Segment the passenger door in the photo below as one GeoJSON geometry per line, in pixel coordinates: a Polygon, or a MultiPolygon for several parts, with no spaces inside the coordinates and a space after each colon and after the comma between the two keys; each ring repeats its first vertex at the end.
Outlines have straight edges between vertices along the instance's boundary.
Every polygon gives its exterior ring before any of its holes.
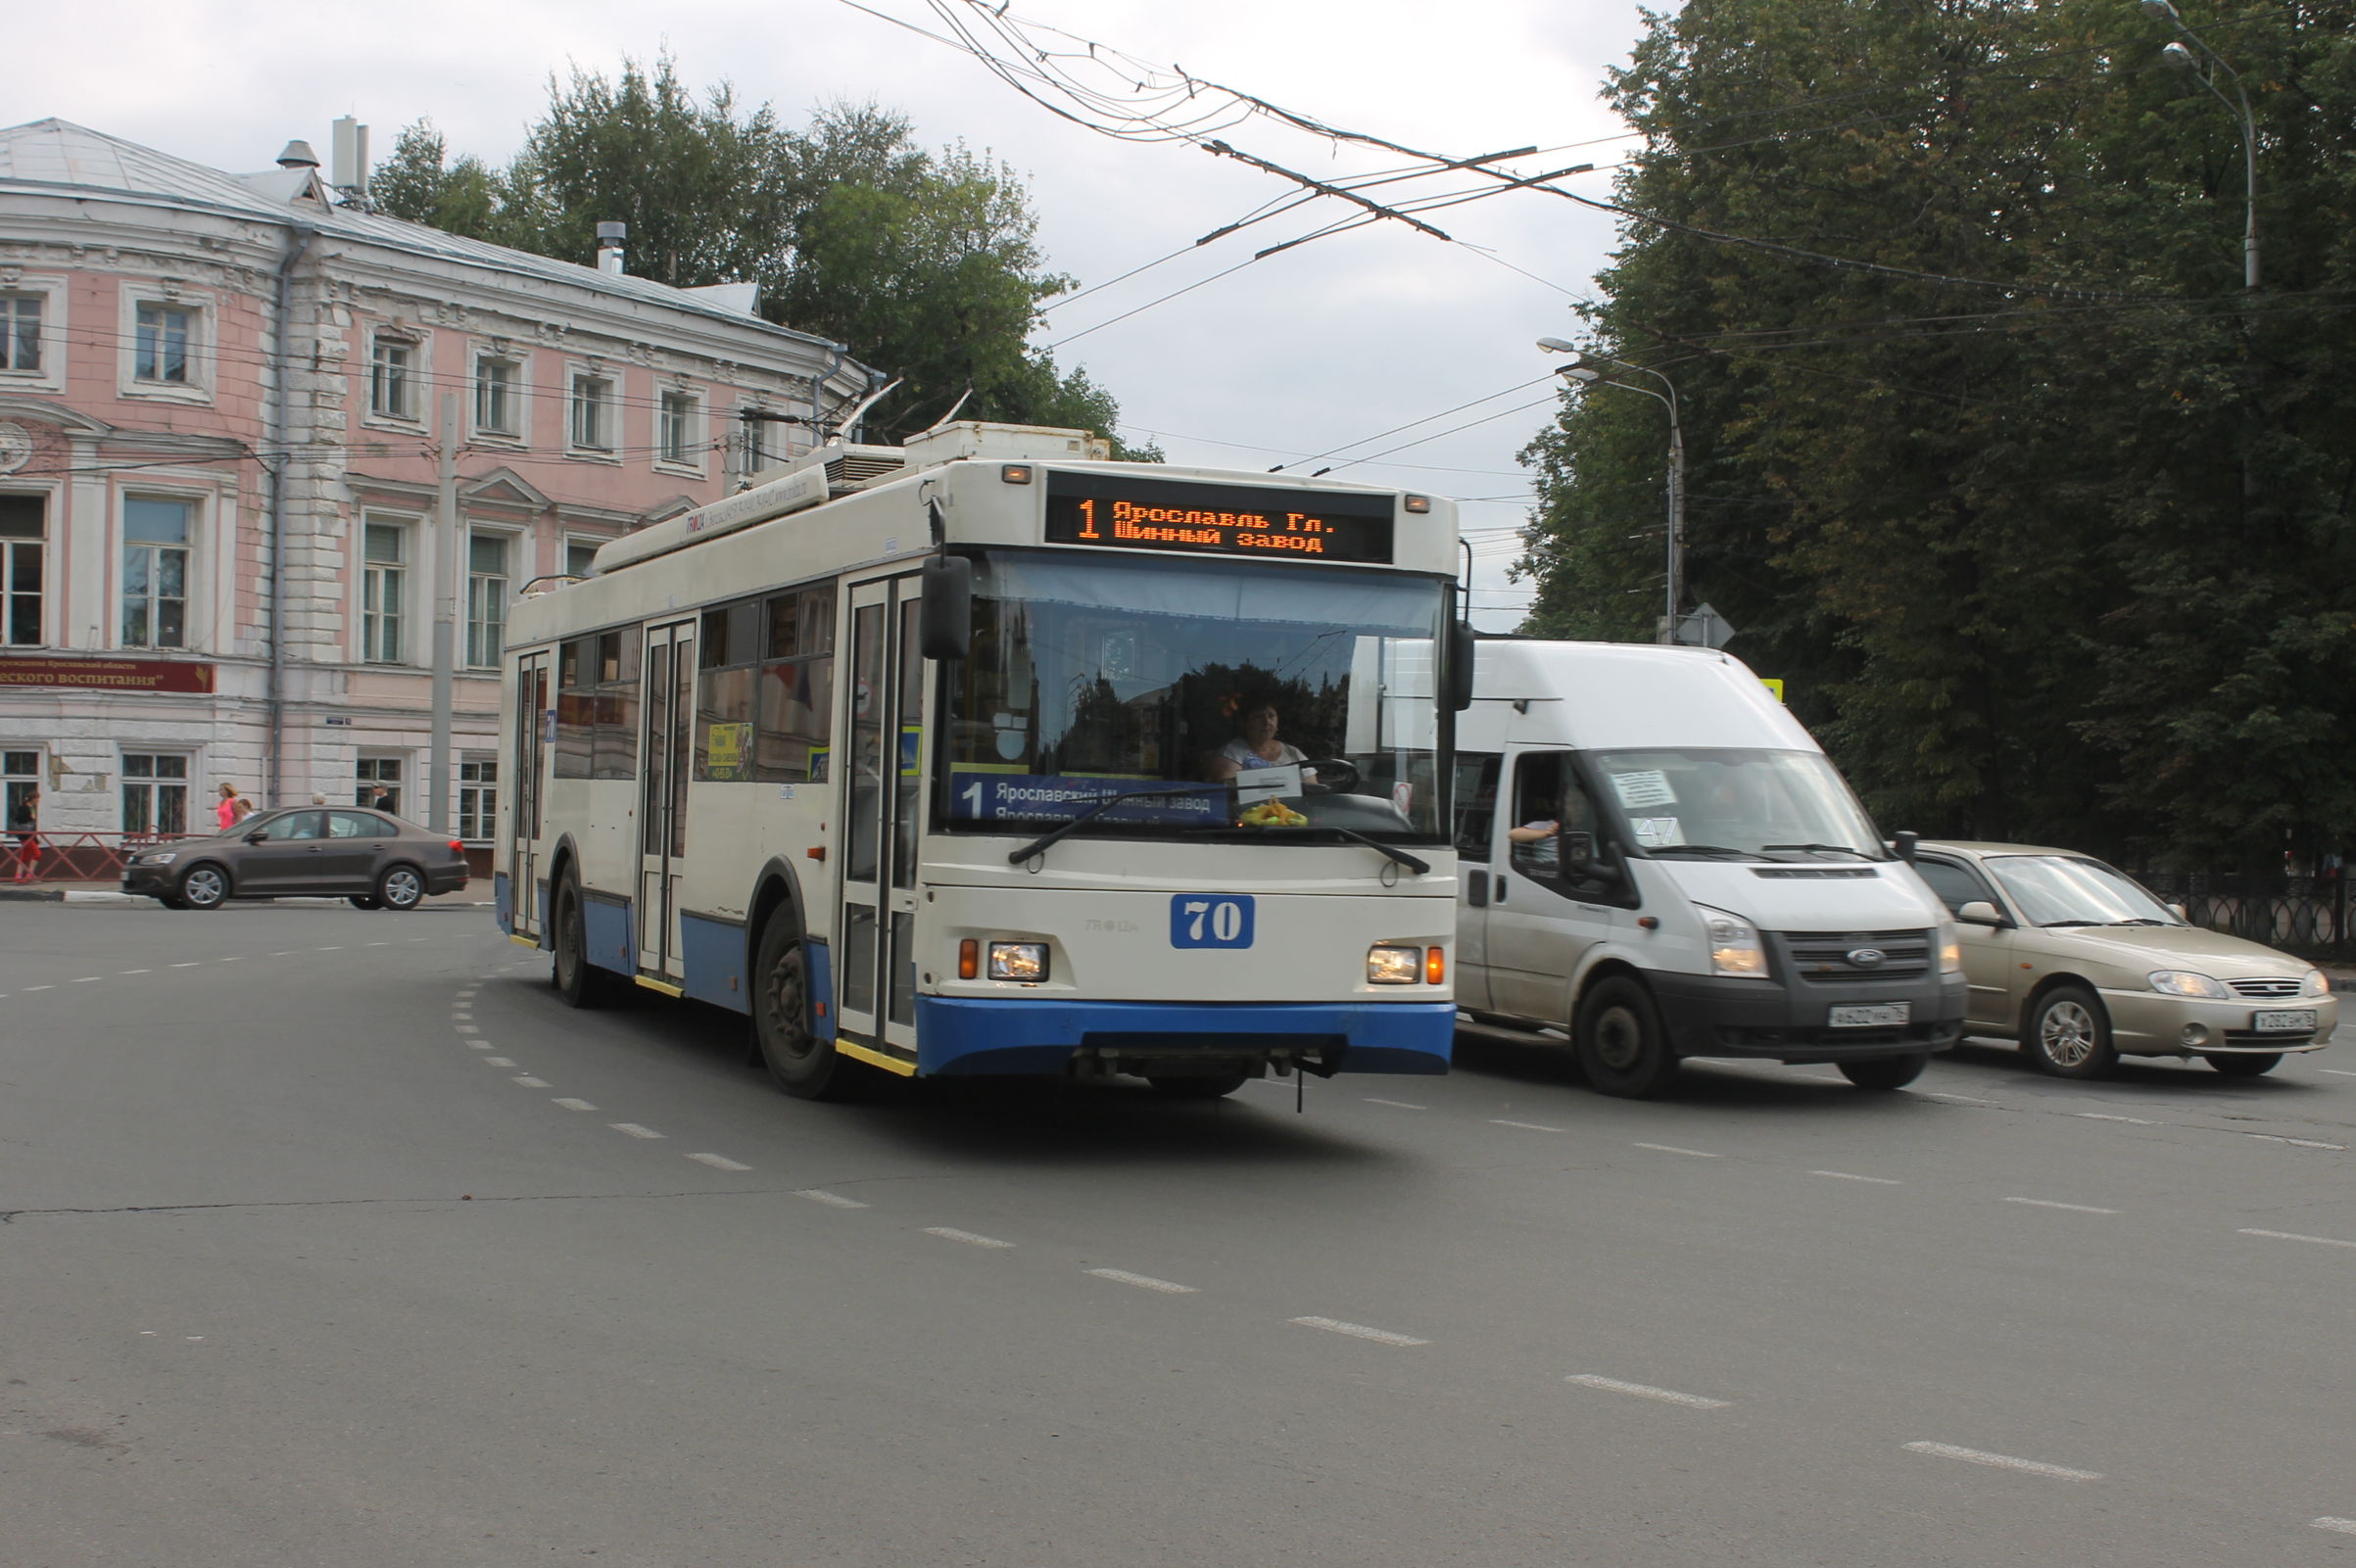
{"type": "Polygon", "coordinates": [[[517,930],[531,932],[539,929],[540,913],[537,907],[537,846],[541,826],[542,770],[554,717],[550,696],[549,655],[544,652],[524,655],[520,662],[515,691],[509,796],[508,838],[509,898],[512,924],[517,930]]]}
{"type": "Polygon", "coordinates": [[[1456,996],[1461,1007],[1477,1011],[1490,1007],[1491,990],[1486,952],[1487,913],[1498,878],[1492,864],[1492,846],[1500,840],[1495,830],[1503,757],[1496,754],[1459,753],[1454,783],[1455,835],[1460,867],[1460,886],[1456,948],[1456,996]]]}
{"type": "Polygon", "coordinates": [[[1589,950],[1628,919],[1633,899],[1626,882],[1611,884],[1570,877],[1562,869],[1553,836],[1516,841],[1511,833],[1556,822],[1593,834],[1599,852],[1606,848],[1600,815],[1565,751],[1531,751],[1510,756],[1512,812],[1500,812],[1497,843],[1507,865],[1502,891],[1487,910],[1486,953],[1493,1008],[1517,1018],[1564,1028],[1570,1023],[1570,978],[1589,950]]]}
{"type": "Polygon", "coordinates": [[[635,908],[640,972],[669,987],[684,981],[678,915],[679,889],[685,870],[687,804],[697,672],[694,619],[647,627],[641,670],[643,722],[640,812],[641,867],[635,908]]]}
{"type": "Polygon", "coordinates": [[[882,1046],[888,1055],[913,1063],[915,1053],[917,858],[924,795],[926,683],[918,632],[919,578],[908,575],[854,585],[849,590],[850,679],[843,683],[844,720],[837,729],[848,741],[834,753],[844,783],[839,936],[839,1019],[843,1031],[882,1046]]]}
{"type": "Polygon", "coordinates": [[[267,835],[260,842],[241,840],[232,870],[235,892],[255,894],[300,893],[312,890],[323,860],[324,811],[301,811],[282,816],[254,831],[267,835]]]}
{"type": "Polygon", "coordinates": [[[319,891],[347,894],[372,892],[377,878],[387,860],[394,836],[392,823],[371,813],[348,809],[328,812],[327,832],[317,872],[319,891]]]}

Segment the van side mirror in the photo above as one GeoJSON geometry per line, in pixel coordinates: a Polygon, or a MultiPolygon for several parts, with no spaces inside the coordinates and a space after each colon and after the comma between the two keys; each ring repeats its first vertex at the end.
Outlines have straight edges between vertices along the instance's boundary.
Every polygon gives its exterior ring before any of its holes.
{"type": "Polygon", "coordinates": [[[1449,645],[1449,699],[1452,711],[1462,712],[1469,708],[1473,699],[1475,665],[1477,641],[1472,629],[1466,621],[1451,622],[1449,645]]]}
{"type": "Polygon", "coordinates": [[[972,633],[973,570],[970,558],[954,555],[938,555],[926,559],[921,574],[920,641],[922,657],[934,660],[963,660],[969,655],[972,633]]]}
{"type": "Polygon", "coordinates": [[[2000,928],[2010,924],[1994,903],[1983,900],[1974,900],[1962,904],[1956,911],[1956,919],[1961,922],[2000,928]]]}
{"type": "Polygon", "coordinates": [[[1910,864],[1914,862],[1919,834],[1910,831],[1899,831],[1893,836],[1892,847],[1898,859],[1910,864]]]}

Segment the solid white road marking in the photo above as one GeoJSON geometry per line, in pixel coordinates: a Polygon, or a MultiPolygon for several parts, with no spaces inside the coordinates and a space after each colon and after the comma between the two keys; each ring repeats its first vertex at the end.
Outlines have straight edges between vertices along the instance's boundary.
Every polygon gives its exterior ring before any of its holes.
{"type": "Polygon", "coordinates": [[[599,1109],[593,1104],[579,1098],[555,1098],[553,1103],[564,1109],[579,1112],[595,1111],[599,1109]]]}
{"type": "Polygon", "coordinates": [[[2120,1211],[2112,1209],[2013,1196],[2007,1196],[2002,1201],[2013,1204],[2072,1212],[2101,1214],[2118,1214],[2120,1211]]]}
{"type": "Polygon", "coordinates": [[[1013,1248],[1013,1243],[950,1227],[924,1227],[924,1233],[983,1248],[1003,1250],[1013,1248]]]}
{"type": "Polygon", "coordinates": [[[1909,1451],[1976,1463],[2059,1479],[2092,1481],[2104,1479],[2101,1474],[2048,1463],[1931,1442],[1915,1442],[1902,1445],[1909,1451]]]}
{"type": "Polygon", "coordinates": [[[1124,1270],[1098,1267],[1082,1270],[1091,1276],[1147,1290],[1171,1294],[1195,1293],[1196,1288],[1124,1270]]]}
{"type": "Polygon", "coordinates": [[[1673,1146],[1651,1143],[1639,1142],[1632,1146],[1643,1149],[1699,1158],[1721,1158],[1713,1153],[1673,1146]]]}
{"type": "Polygon", "coordinates": [[[1979,1098],[1941,1092],[1922,1092],[1920,1097],[1944,1101],[1981,1105],[1993,1105],[1996,1102],[1979,1098]]]}
{"type": "Polygon", "coordinates": [[[2274,1230],[2243,1227],[2238,1230],[2240,1234],[2345,1248],[2356,1248],[2356,1241],[2352,1241],[2294,1233],[2286,1233],[2274,1230]]]}
{"type": "Polygon", "coordinates": [[[1497,1118],[1490,1118],[1493,1124],[1526,1130],[1534,1130],[1553,1133],[1558,1133],[1564,1130],[1557,1127],[1515,1120],[1497,1118]]]}
{"type": "Polygon", "coordinates": [[[2311,1521],[2312,1527],[2346,1534],[2356,1534],[2356,1520],[2328,1516],[2324,1516],[2311,1521]]]}
{"type": "Polygon", "coordinates": [[[2257,1133],[2248,1133],[2243,1135],[2264,1141],[2271,1141],[2300,1147],[2345,1152],[2345,1146],[2322,1141],[2257,1133]]]}
{"type": "Polygon", "coordinates": [[[1429,1341],[1371,1327],[1320,1316],[1299,1316],[1288,1320],[1293,1323],[1396,1347],[1425,1346],[1429,1341]]]}
{"type": "Polygon", "coordinates": [[[1584,1387],[1641,1397],[1694,1408],[1712,1409],[1729,1407],[1729,1402],[1590,1374],[1579,1374],[1566,1377],[1563,1381],[1584,1387]]]}
{"type": "Polygon", "coordinates": [[[2157,1121],[2126,1116],[2094,1113],[2077,1113],[2078,1117],[2088,1119],[2094,1119],[2140,1125],[2159,1125],[2163,1123],[2157,1121]]]}
{"type": "Polygon", "coordinates": [[[1807,1172],[1819,1176],[1875,1184],[1897,1185],[1903,1183],[1894,1178],[1884,1178],[1826,1169],[1820,1169],[1807,1172]]]}
{"type": "Polygon", "coordinates": [[[551,1087],[549,1081],[530,1074],[518,1074],[513,1076],[512,1081],[521,1086],[536,1088],[551,1087]]]}
{"type": "Polygon", "coordinates": [[[847,1210],[870,1208],[870,1204],[821,1189],[798,1190],[794,1195],[829,1207],[847,1210]]]}
{"type": "Polygon", "coordinates": [[[746,1171],[752,1169],[751,1165],[737,1162],[715,1153],[692,1153],[685,1158],[703,1164],[717,1169],[732,1171],[746,1171]]]}
{"type": "Polygon", "coordinates": [[[485,1057],[484,1062],[488,1065],[503,1068],[511,1068],[517,1065],[512,1059],[503,1057],[485,1057]]]}
{"type": "Polygon", "coordinates": [[[665,1135],[637,1123],[630,1122],[608,1124],[612,1129],[636,1138],[647,1139],[662,1139],[665,1135]]]}
{"type": "Polygon", "coordinates": [[[1367,1102],[1393,1108],[1420,1111],[1427,1110],[1424,1106],[1374,1097],[1367,1097],[1367,1102]]]}

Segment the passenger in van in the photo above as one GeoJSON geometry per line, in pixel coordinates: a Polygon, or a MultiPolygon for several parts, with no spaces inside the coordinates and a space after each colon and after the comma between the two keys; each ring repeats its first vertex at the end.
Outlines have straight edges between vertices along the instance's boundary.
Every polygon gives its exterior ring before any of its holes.
{"type": "MultiPolygon", "coordinates": [[[[1243,770],[1300,764],[1307,755],[1297,747],[1276,738],[1280,719],[1274,701],[1258,701],[1247,705],[1236,717],[1239,734],[1208,757],[1204,777],[1211,783],[1227,783],[1243,770]]],[[[1304,784],[1316,782],[1316,770],[1303,770],[1304,784]]]]}
{"type": "Polygon", "coordinates": [[[1574,784],[1565,791],[1531,789],[1524,796],[1524,809],[1531,819],[1507,831],[1515,864],[1532,876],[1553,877],[1559,875],[1560,833],[1564,831],[1593,834],[1597,829],[1594,809],[1584,790],[1574,784]]]}

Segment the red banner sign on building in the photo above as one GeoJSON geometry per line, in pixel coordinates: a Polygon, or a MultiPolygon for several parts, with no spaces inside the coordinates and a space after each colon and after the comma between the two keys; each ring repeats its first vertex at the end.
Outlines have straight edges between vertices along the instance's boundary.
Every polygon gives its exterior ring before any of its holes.
{"type": "Polygon", "coordinates": [[[168,660],[0,655],[0,688],[61,688],[180,693],[212,693],[215,689],[216,665],[209,663],[168,660]]]}

